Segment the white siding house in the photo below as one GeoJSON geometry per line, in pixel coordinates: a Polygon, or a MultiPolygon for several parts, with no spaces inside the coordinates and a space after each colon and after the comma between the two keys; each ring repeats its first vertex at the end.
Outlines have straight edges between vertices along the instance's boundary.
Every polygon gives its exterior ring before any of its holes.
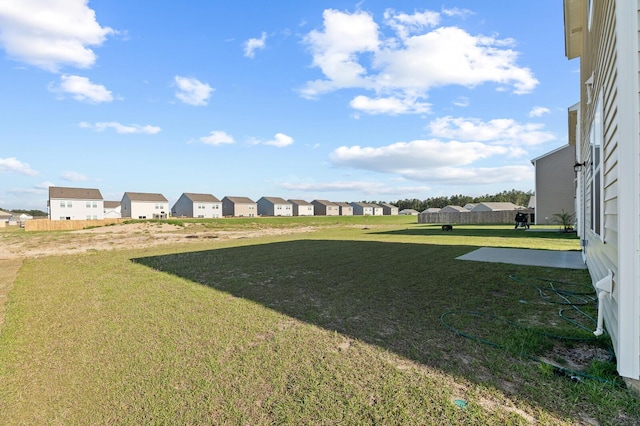
{"type": "Polygon", "coordinates": [[[166,219],[168,216],[168,201],[162,194],[156,193],[125,192],[121,201],[121,214],[123,218],[144,219],[166,219]]]}
{"type": "Polygon", "coordinates": [[[104,203],[102,195],[98,189],[86,188],[52,187],[49,190],[48,209],[49,207],[49,218],[52,220],[99,220],[104,219],[104,203]]]}
{"type": "Polygon", "coordinates": [[[600,296],[599,309],[603,311],[604,325],[612,340],[619,374],[627,379],[628,383],[637,388],[640,375],[640,100],[638,76],[640,72],[638,39],[640,6],[638,1],[625,0],[595,1],[564,0],[565,48],[568,59],[580,58],[580,104],[569,109],[569,140],[575,140],[577,173],[578,234],[582,240],[583,252],[594,285],[600,296]]]}
{"type": "Polygon", "coordinates": [[[334,202],[339,208],[339,214],[342,216],[352,216],[353,214],[353,208],[349,203],[343,202],[334,202]]]}
{"type": "Polygon", "coordinates": [[[356,215],[372,215],[374,214],[373,205],[368,203],[360,202],[351,202],[350,204],[353,208],[353,214],[356,215]]]}
{"type": "Polygon", "coordinates": [[[121,212],[121,206],[120,201],[104,201],[104,217],[109,219],[114,218],[120,218],[122,217],[121,212]]]}
{"type": "Polygon", "coordinates": [[[289,199],[288,201],[292,203],[292,211],[294,216],[314,216],[314,205],[304,200],[296,199],[289,199]]]}
{"type": "Polygon", "coordinates": [[[183,193],[170,210],[173,217],[206,218],[218,218],[222,217],[222,202],[214,196],[210,194],[188,193],[183,193]]]}
{"type": "Polygon", "coordinates": [[[259,215],[268,216],[293,216],[293,207],[292,203],[281,198],[277,197],[261,197],[257,203],[257,210],[259,215]]]}

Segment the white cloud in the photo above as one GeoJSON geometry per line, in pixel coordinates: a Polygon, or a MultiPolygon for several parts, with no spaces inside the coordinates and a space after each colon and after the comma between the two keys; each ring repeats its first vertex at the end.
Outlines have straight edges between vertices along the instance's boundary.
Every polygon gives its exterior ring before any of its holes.
{"type": "Polygon", "coordinates": [[[88,180],[87,176],[84,175],[76,172],[70,171],[66,171],[59,177],[62,179],[66,181],[76,182],[80,182],[88,180]]]}
{"type": "Polygon", "coordinates": [[[426,28],[436,26],[440,21],[440,13],[432,11],[416,12],[415,14],[411,15],[404,13],[397,13],[392,9],[387,9],[384,13],[385,24],[392,28],[398,35],[402,39],[406,39],[410,34],[418,32],[426,28]]]}
{"type": "Polygon", "coordinates": [[[234,138],[230,135],[223,131],[211,131],[210,135],[199,138],[199,141],[205,144],[210,145],[214,145],[231,144],[235,143],[234,138]]]}
{"type": "Polygon", "coordinates": [[[88,0],[66,0],[62,1],[42,0],[1,0],[0,5],[0,44],[10,57],[16,60],[36,66],[55,73],[64,65],[85,68],[92,66],[96,60],[96,56],[90,46],[100,46],[110,34],[116,33],[112,28],[102,26],[97,22],[94,10],[88,8],[88,0]]]}
{"type": "Polygon", "coordinates": [[[457,98],[453,101],[453,103],[454,105],[460,107],[468,107],[470,104],[470,99],[467,97],[461,96],[457,98]]]}
{"type": "Polygon", "coordinates": [[[251,38],[245,43],[244,56],[246,57],[253,58],[257,49],[264,49],[266,45],[266,40],[267,36],[265,32],[262,32],[260,39],[255,38],[251,38]]]}
{"type": "Polygon", "coordinates": [[[40,190],[48,190],[48,188],[52,186],[56,186],[55,184],[49,181],[45,181],[41,183],[34,186],[36,187],[33,188],[40,190]]]}
{"type": "Polygon", "coordinates": [[[426,170],[412,170],[403,175],[408,179],[431,182],[441,184],[487,185],[488,184],[520,182],[531,181],[534,177],[534,169],[529,165],[510,165],[499,167],[459,168],[451,167],[443,167],[426,170]]]}
{"type": "Polygon", "coordinates": [[[201,82],[198,79],[179,76],[175,76],[174,80],[178,89],[175,94],[178,99],[187,104],[195,106],[202,106],[207,105],[210,96],[214,89],[209,84],[201,82]]]}
{"type": "Polygon", "coordinates": [[[525,145],[526,146],[538,145],[555,139],[555,136],[550,132],[543,131],[543,125],[530,123],[523,124],[519,123],[512,119],[494,119],[486,122],[473,118],[457,118],[446,116],[432,121],[428,126],[433,136],[451,139],[488,142],[495,144],[519,146],[525,145]]]}
{"type": "Polygon", "coordinates": [[[467,165],[479,160],[488,158],[497,155],[502,155],[508,152],[507,148],[499,146],[493,146],[477,142],[444,142],[436,140],[417,140],[410,142],[400,142],[381,147],[342,146],[334,150],[330,155],[330,160],[337,166],[361,169],[372,171],[405,175],[413,170],[423,170],[438,167],[467,165]]]}
{"type": "Polygon", "coordinates": [[[276,133],[273,140],[270,140],[262,142],[265,145],[273,146],[278,148],[282,148],[290,145],[294,143],[294,142],[293,138],[283,133],[276,133]]]}
{"type": "Polygon", "coordinates": [[[416,101],[415,99],[400,99],[395,97],[379,98],[373,99],[363,95],[359,95],[352,99],[350,105],[353,109],[373,115],[380,114],[384,114],[395,115],[409,113],[428,113],[430,110],[430,104],[416,101]]]}
{"type": "Polygon", "coordinates": [[[14,157],[7,158],[0,158],[0,173],[16,173],[30,176],[34,176],[38,174],[38,172],[34,170],[26,163],[20,161],[14,157]]]}
{"type": "Polygon", "coordinates": [[[132,124],[133,125],[124,125],[117,122],[97,122],[93,124],[86,122],[82,122],[78,124],[80,128],[85,128],[100,132],[104,131],[111,128],[120,134],[156,134],[160,132],[161,128],[156,126],[132,124]]]}
{"type": "Polygon", "coordinates": [[[83,102],[91,103],[95,104],[105,102],[111,102],[113,98],[111,91],[107,90],[103,85],[92,83],[88,78],[75,75],[61,75],[59,85],[49,84],[49,91],[63,95],[67,94],[71,95],[74,99],[83,102]]]}
{"type": "MultiPolygon", "coordinates": [[[[439,22],[439,14],[435,12],[397,13],[392,10],[386,10],[384,23],[395,32],[396,37],[385,38],[378,25],[370,14],[360,11],[349,13],[328,9],[323,12],[324,26],[321,31],[315,30],[308,33],[304,40],[313,56],[313,65],[321,70],[325,78],[307,82],[300,92],[302,97],[313,98],[328,92],[348,88],[374,91],[379,99],[395,99],[408,104],[424,105],[422,101],[427,98],[429,90],[437,86],[456,85],[471,87],[487,83],[494,83],[499,91],[510,87],[515,94],[530,93],[538,84],[530,69],[517,65],[518,53],[512,49],[515,42],[511,39],[500,39],[495,36],[473,35],[457,27],[440,27],[425,31],[439,22]]],[[[388,113],[412,113],[417,112],[410,108],[400,112],[395,108],[387,108],[388,113]]],[[[368,113],[382,113],[384,108],[371,108],[361,110],[368,113]]],[[[361,104],[362,97],[358,96],[352,102],[352,106],[361,104]]]]}
{"type": "Polygon", "coordinates": [[[549,108],[537,106],[530,111],[529,116],[532,117],[539,117],[545,114],[547,114],[551,112],[549,108]]]}

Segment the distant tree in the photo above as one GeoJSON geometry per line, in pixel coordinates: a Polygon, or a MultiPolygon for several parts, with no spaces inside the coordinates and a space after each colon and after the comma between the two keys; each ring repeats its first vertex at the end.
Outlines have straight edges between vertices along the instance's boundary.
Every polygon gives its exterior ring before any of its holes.
{"type": "Polygon", "coordinates": [[[34,209],[35,210],[15,209],[12,210],[4,209],[0,207],[0,210],[6,211],[11,213],[20,214],[26,214],[30,215],[34,217],[40,217],[44,216],[45,217],[49,215],[45,212],[40,210],[34,209]]]}
{"type": "Polygon", "coordinates": [[[496,194],[487,194],[477,197],[473,197],[461,194],[453,195],[449,197],[445,196],[431,197],[421,201],[417,199],[411,199],[399,200],[393,203],[401,209],[411,208],[418,211],[422,211],[428,208],[442,208],[448,205],[456,205],[463,206],[470,203],[491,202],[511,202],[519,206],[527,206],[530,198],[533,194],[533,191],[524,191],[512,189],[513,190],[506,190],[496,194]]]}

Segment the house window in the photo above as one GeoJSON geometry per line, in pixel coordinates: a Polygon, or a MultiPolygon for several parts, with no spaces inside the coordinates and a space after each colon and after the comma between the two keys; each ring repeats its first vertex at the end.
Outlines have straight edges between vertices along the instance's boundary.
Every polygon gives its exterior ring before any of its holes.
{"type": "Polygon", "coordinates": [[[92,202],[92,207],[95,208],[97,208],[97,202],[95,201],[92,202]]]}
{"type": "Polygon", "coordinates": [[[90,208],[91,207],[91,203],[92,202],[88,201],[86,203],[86,208],[90,208]]]}
{"type": "Polygon", "coordinates": [[[591,190],[591,229],[603,239],[603,211],[604,205],[603,198],[604,196],[602,170],[603,156],[603,129],[602,120],[603,114],[602,107],[602,96],[600,95],[594,112],[594,116],[590,130],[591,166],[591,178],[589,183],[591,190]]]}
{"type": "Polygon", "coordinates": [[[91,218],[91,215],[87,215],[86,218],[87,220],[91,220],[92,216],[91,218]]]}
{"type": "Polygon", "coordinates": [[[66,204],[65,201],[60,201],[60,207],[63,208],[67,205],[66,204]]]}
{"type": "Polygon", "coordinates": [[[67,201],[67,206],[68,208],[72,207],[72,201],[67,201]]]}

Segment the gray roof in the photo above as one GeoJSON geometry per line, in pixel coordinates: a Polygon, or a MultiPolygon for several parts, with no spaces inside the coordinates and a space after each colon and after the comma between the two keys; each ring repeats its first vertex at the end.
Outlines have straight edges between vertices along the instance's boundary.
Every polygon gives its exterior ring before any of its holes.
{"type": "Polygon", "coordinates": [[[131,201],[150,202],[167,202],[167,200],[162,194],[156,193],[147,193],[129,192],[125,192],[125,194],[131,201]]]}
{"type": "Polygon", "coordinates": [[[352,208],[352,207],[349,203],[343,202],[334,202],[334,204],[339,206],[341,207],[345,207],[352,208]]]}
{"type": "Polygon", "coordinates": [[[193,202],[214,202],[218,203],[221,201],[211,194],[189,193],[185,193],[183,194],[193,202]]]}
{"type": "Polygon", "coordinates": [[[235,204],[256,204],[256,202],[247,197],[226,196],[223,200],[226,199],[230,201],[235,204]]]}
{"type": "Polygon", "coordinates": [[[519,207],[510,202],[483,202],[477,204],[472,211],[477,210],[475,209],[481,210],[483,207],[494,211],[515,210],[519,207]]]}
{"type": "Polygon", "coordinates": [[[119,201],[104,201],[104,208],[108,208],[111,209],[119,207],[121,204],[121,202],[119,201]]]}
{"type": "Polygon", "coordinates": [[[78,188],[62,187],[58,187],[50,186],[49,189],[49,199],[69,199],[92,200],[103,200],[103,197],[98,189],[88,188],[78,188]]]}
{"type": "Polygon", "coordinates": [[[304,200],[298,199],[289,199],[288,201],[293,204],[300,206],[306,206],[311,205],[313,204],[304,200]]]}
{"type": "Polygon", "coordinates": [[[312,204],[321,204],[327,206],[336,206],[336,204],[330,201],[326,200],[314,200],[313,199],[312,204]]]}
{"type": "Polygon", "coordinates": [[[274,204],[283,204],[288,205],[292,204],[291,202],[279,197],[262,197],[262,199],[266,200],[271,203],[274,204]]]}
{"type": "Polygon", "coordinates": [[[398,207],[389,203],[380,203],[380,206],[391,208],[398,208],[398,207]]]}
{"type": "Polygon", "coordinates": [[[372,203],[360,202],[354,202],[350,204],[352,205],[356,205],[361,207],[376,208],[381,208],[381,206],[377,204],[372,203]]]}
{"type": "Polygon", "coordinates": [[[7,218],[13,216],[13,213],[11,213],[4,211],[0,210],[0,217],[5,217],[7,218]]]}
{"type": "Polygon", "coordinates": [[[448,205],[440,210],[440,212],[448,212],[453,211],[464,212],[468,212],[469,210],[464,208],[464,207],[452,205],[448,205]]]}

